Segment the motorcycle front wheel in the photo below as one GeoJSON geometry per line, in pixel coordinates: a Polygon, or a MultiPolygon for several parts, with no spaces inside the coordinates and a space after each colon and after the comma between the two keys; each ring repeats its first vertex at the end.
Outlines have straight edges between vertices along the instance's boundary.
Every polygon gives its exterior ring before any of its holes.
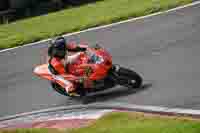
{"type": "Polygon", "coordinates": [[[118,77],[119,83],[119,84],[125,86],[129,88],[140,88],[142,86],[142,82],[143,82],[142,78],[139,74],[132,70],[122,67],[120,67],[120,69],[118,71],[119,79],[118,77]]]}

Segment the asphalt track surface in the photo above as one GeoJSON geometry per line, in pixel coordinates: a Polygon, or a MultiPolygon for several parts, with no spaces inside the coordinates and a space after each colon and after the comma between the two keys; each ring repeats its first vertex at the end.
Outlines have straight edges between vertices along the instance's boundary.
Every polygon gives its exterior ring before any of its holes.
{"type": "MultiPolygon", "coordinates": [[[[112,55],[114,63],[129,67],[142,75],[145,82],[145,86],[143,90],[135,92],[129,91],[122,87],[118,87],[91,97],[94,100],[91,102],[121,102],[145,105],[149,105],[185,108],[200,109],[200,54],[200,4],[199,4],[192,7],[190,7],[173,12],[131,22],[111,27],[79,34],[68,37],[69,40],[79,42],[80,40],[87,41],[93,44],[97,42],[108,48],[112,55]]],[[[79,102],[60,95],[53,91],[50,86],[48,81],[40,79],[32,74],[32,71],[35,66],[41,63],[42,52],[47,48],[47,44],[41,44],[39,45],[30,46],[0,53],[0,117],[3,116],[52,107],[76,104],[82,104],[79,102]]]]}

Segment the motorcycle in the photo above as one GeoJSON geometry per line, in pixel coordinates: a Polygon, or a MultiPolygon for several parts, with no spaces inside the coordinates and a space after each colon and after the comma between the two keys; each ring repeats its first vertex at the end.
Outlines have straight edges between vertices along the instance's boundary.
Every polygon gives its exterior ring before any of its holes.
{"type": "Polygon", "coordinates": [[[77,97],[83,97],[87,96],[87,94],[95,92],[102,91],[106,89],[112,88],[118,85],[124,86],[129,88],[132,89],[140,88],[142,84],[142,78],[139,74],[132,70],[120,66],[112,63],[112,58],[108,51],[99,45],[98,47],[92,48],[87,48],[86,52],[79,57],[78,63],[69,64],[67,67],[68,67],[68,72],[73,75],[57,75],[53,73],[48,64],[43,64],[35,67],[33,73],[42,78],[45,79],[49,80],[53,89],[59,93],[65,96],[70,96],[65,89],[65,82],[69,82],[73,83],[76,87],[76,93],[80,95],[77,97]],[[91,80],[93,81],[93,87],[85,88],[83,84],[76,82],[81,76],[86,76],[91,80]]]}

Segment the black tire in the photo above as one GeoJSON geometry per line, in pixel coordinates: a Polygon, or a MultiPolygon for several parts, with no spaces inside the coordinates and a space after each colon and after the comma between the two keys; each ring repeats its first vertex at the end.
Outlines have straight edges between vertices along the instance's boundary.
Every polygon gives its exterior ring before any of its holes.
{"type": "Polygon", "coordinates": [[[131,70],[126,68],[120,67],[120,68],[118,72],[119,76],[119,80],[120,84],[125,86],[129,88],[140,88],[142,85],[142,77],[137,73],[131,70]],[[131,81],[135,80],[134,81],[134,82],[131,81]]]}
{"type": "MultiPolygon", "coordinates": [[[[72,97],[68,95],[68,94],[63,87],[62,87],[58,84],[54,82],[51,82],[51,85],[53,89],[57,92],[62,95],[72,97]]],[[[84,91],[82,90],[84,89],[79,88],[76,90],[77,92],[80,96],[81,97],[85,97],[86,96],[86,92],[84,91]]]]}
{"type": "Polygon", "coordinates": [[[54,90],[60,94],[66,96],[70,96],[68,94],[63,87],[62,87],[58,84],[54,82],[51,82],[51,85],[54,90]]]}

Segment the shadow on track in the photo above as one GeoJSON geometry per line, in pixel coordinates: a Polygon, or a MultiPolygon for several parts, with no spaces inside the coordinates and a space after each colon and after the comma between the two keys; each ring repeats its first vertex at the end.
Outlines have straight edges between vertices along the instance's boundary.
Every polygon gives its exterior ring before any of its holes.
{"type": "Polygon", "coordinates": [[[85,99],[83,99],[83,104],[87,104],[95,102],[102,102],[112,99],[121,97],[130,95],[135,94],[137,93],[145,90],[152,87],[152,83],[147,83],[149,84],[145,84],[139,89],[125,89],[122,87],[121,86],[118,90],[118,87],[116,90],[108,91],[110,92],[106,91],[102,93],[96,93],[95,95],[89,96],[85,99]]]}

